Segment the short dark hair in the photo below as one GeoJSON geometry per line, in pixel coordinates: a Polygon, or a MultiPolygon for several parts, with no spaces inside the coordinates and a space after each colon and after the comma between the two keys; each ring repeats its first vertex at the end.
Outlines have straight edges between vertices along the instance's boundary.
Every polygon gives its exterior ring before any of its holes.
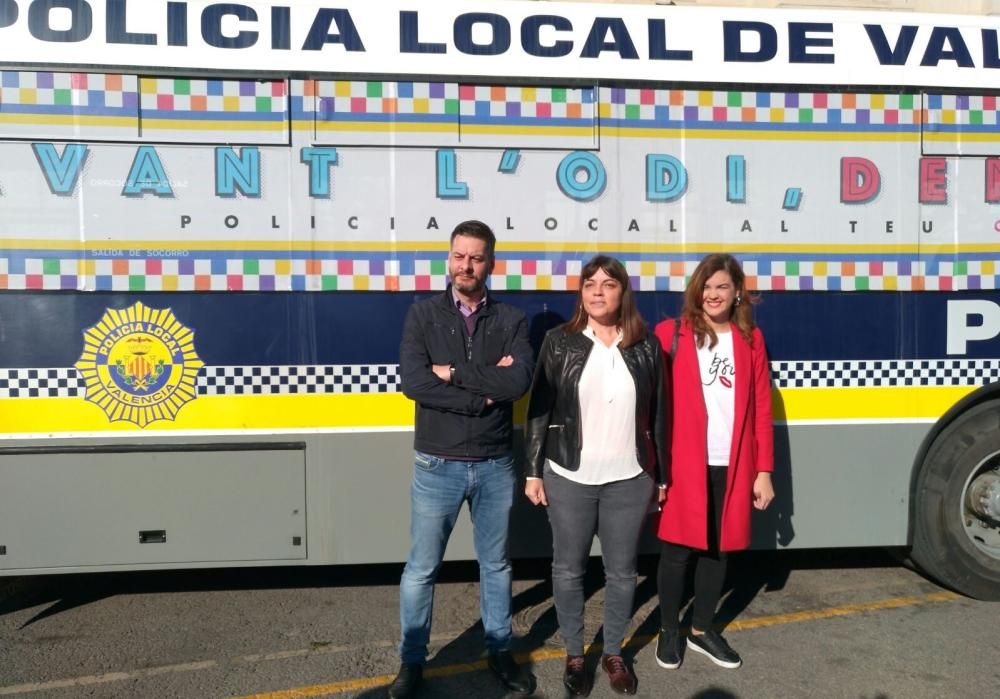
{"type": "Polygon", "coordinates": [[[478,239],[486,243],[486,251],[490,260],[495,259],[496,238],[491,228],[486,224],[477,220],[469,220],[461,222],[457,225],[451,234],[450,239],[450,246],[454,241],[457,236],[464,236],[478,239]]]}
{"type": "Polygon", "coordinates": [[[622,288],[622,295],[618,323],[623,335],[621,347],[629,347],[641,341],[646,333],[646,325],[638,311],[634,294],[626,268],[618,259],[605,255],[597,255],[584,265],[580,275],[573,318],[562,326],[566,334],[580,332],[587,327],[589,319],[583,305],[582,294],[584,283],[601,270],[610,277],[618,281],[622,288]]]}

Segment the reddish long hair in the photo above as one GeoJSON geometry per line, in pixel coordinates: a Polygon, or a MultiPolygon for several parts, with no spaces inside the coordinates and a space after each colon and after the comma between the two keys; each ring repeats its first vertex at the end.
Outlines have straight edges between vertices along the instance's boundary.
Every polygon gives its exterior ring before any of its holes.
{"type": "Polygon", "coordinates": [[[703,309],[703,292],[705,284],[711,276],[720,271],[728,273],[732,280],[736,291],[736,302],[732,309],[731,320],[748,343],[752,344],[752,334],[756,325],[753,318],[752,306],[759,301],[759,297],[747,293],[745,285],[745,275],[739,262],[731,255],[723,253],[714,253],[708,255],[701,260],[689,280],[685,290],[681,318],[689,323],[694,333],[697,346],[704,347],[707,339],[707,347],[712,348],[719,342],[715,332],[705,320],[703,309]]]}

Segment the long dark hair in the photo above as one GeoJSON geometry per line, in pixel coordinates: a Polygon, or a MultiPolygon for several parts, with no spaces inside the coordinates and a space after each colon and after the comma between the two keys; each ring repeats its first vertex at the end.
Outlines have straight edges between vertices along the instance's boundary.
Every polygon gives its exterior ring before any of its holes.
{"type": "Polygon", "coordinates": [[[622,348],[629,347],[641,341],[646,333],[646,325],[638,311],[627,271],[622,263],[615,258],[604,255],[597,255],[584,265],[580,275],[574,314],[571,320],[564,324],[563,329],[566,335],[581,331],[587,327],[588,317],[583,305],[582,292],[584,283],[601,270],[610,277],[618,281],[622,288],[622,294],[617,323],[621,329],[623,337],[621,344],[622,348]]]}
{"type": "Polygon", "coordinates": [[[759,301],[759,297],[748,294],[745,285],[745,276],[740,264],[732,255],[721,253],[712,253],[703,258],[690,278],[684,293],[684,299],[681,315],[692,327],[698,347],[704,347],[708,337],[708,347],[712,348],[719,342],[716,333],[704,319],[703,304],[703,290],[708,279],[717,272],[723,271],[729,274],[735,287],[736,300],[732,310],[731,319],[747,342],[752,344],[752,334],[755,327],[751,306],[759,301]]]}

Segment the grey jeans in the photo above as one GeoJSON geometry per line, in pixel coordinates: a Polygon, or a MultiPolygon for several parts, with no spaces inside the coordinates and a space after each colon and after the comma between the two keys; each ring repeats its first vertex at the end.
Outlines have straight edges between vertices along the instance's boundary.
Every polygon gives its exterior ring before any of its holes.
{"type": "Polygon", "coordinates": [[[568,480],[545,468],[543,479],[548,505],[547,511],[553,535],[553,594],[560,630],[568,655],[582,655],[584,646],[584,576],[595,532],[600,540],[606,581],[604,607],[604,654],[618,655],[631,618],[637,578],[636,566],[638,542],[654,489],[653,481],[644,473],[634,478],[600,485],[585,485],[568,480]]]}

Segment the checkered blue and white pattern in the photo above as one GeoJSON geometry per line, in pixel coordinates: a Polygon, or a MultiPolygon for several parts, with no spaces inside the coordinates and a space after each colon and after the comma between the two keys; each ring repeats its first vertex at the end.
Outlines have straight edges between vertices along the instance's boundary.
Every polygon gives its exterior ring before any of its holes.
{"type": "Polygon", "coordinates": [[[288,366],[218,366],[206,367],[198,374],[198,395],[297,394],[358,393],[393,393],[399,391],[398,365],[292,365],[288,366]]]}
{"type": "Polygon", "coordinates": [[[933,360],[877,360],[808,362],[804,361],[771,362],[773,384],[778,388],[903,387],[938,386],[981,386],[1000,380],[1000,362],[996,359],[980,360],[937,359],[933,360]]]}
{"type": "MultiPolygon", "coordinates": [[[[1000,381],[1000,359],[927,359],[923,360],[779,361],[771,362],[773,384],[778,388],[919,387],[942,386],[981,386],[1000,381]]],[[[197,395],[257,395],[355,393],[395,393],[401,390],[397,364],[374,365],[211,366],[201,368],[197,378],[197,395]]],[[[86,391],[83,378],[75,368],[33,368],[29,369],[0,369],[0,399],[19,398],[57,398],[82,397],[86,391]]]]}
{"type": "Polygon", "coordinates": [[[4,369],[0,369],[0,398],[42,398],[82,397],[85,392],[85,383],[81,374],[74,368],[4,369]]]}
{"type": "MultiPolygon", "coordinates": [[[[202,367],[197,376],[197,395],[262,395],[285,394],[372,393],[393,393],[399,391],[398,365],[297,365],[293,366],[222,366],[202,367]]],[[[15,398],[61,398],[84,397],[86,386],[82,376],[75,368],[40,368],[36,369],[0,369],[0,399],[15,398]]]]}

